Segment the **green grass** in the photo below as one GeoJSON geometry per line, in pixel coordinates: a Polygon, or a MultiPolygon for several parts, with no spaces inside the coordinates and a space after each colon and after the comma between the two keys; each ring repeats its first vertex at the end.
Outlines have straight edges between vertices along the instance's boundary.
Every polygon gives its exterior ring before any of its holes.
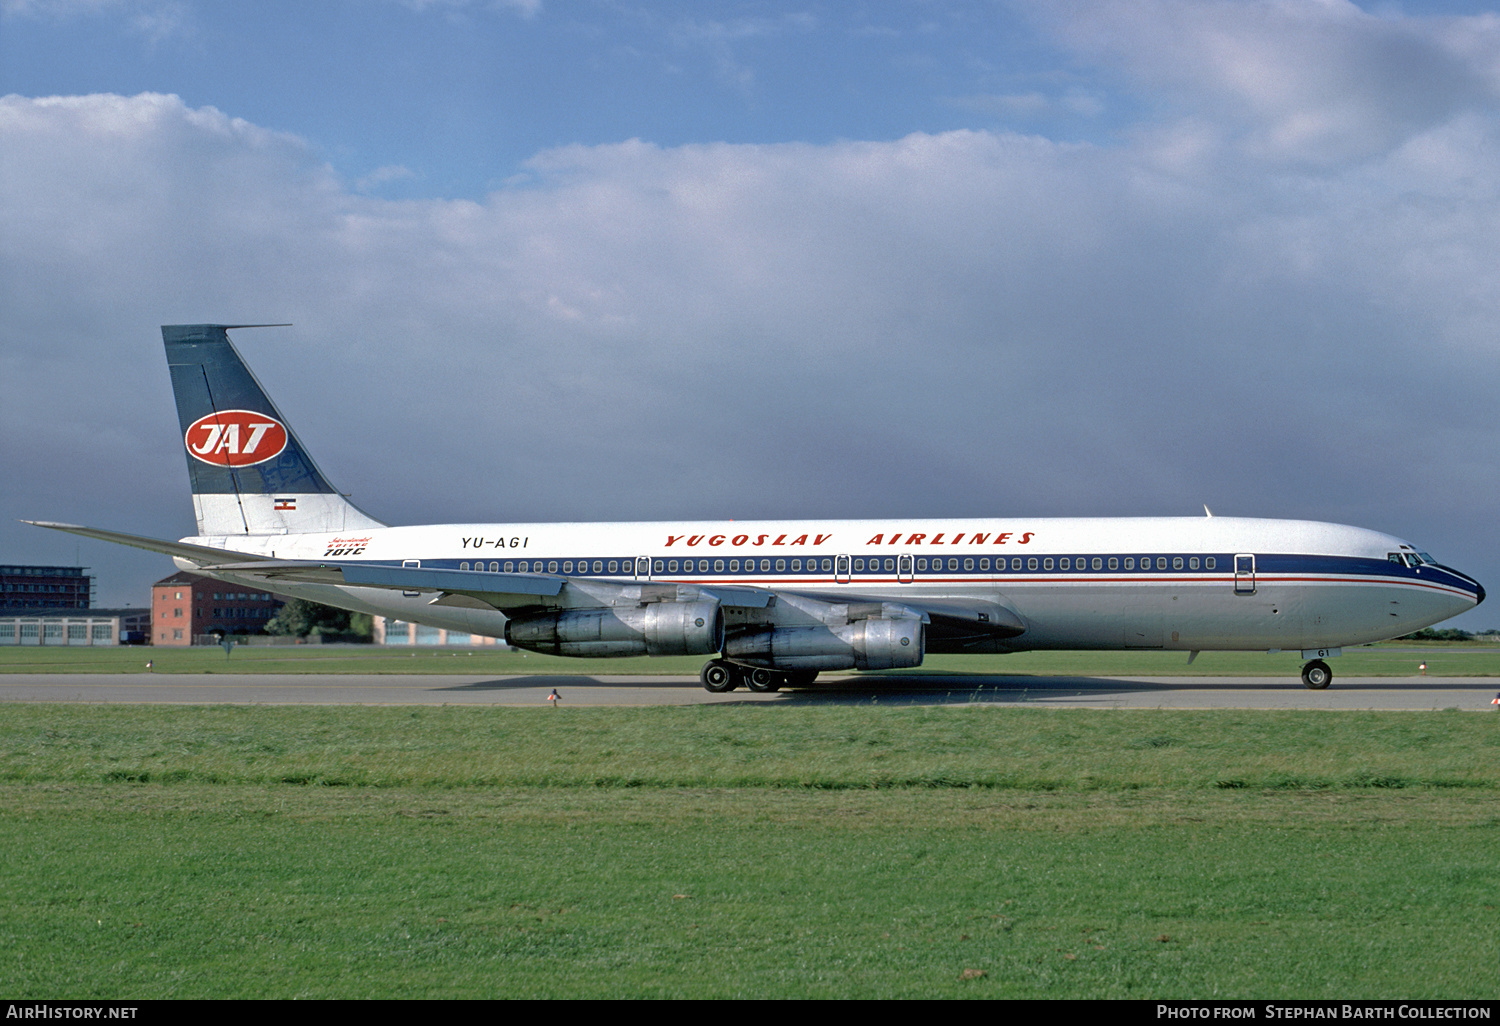
{"type": "Polygon", "coordinates": [[[1500,898],[1500,718],[1477,714],[732,706],[596,709],[54,706],[0,705],[0,990],[13,998],[414,997],[1030,997],[1500,998],[1500,898]]]}
{"type": "Polygon", "coordinates": [[[1092,716],[1065,709],[1000,709],[980,706],[775,708],[763,705],[553,709],[544,708],[69,705],[0,706],[0,783],[172,782],[237,785],[316,784],[325,786],[459,788],[611,787],[784,789],[987,788],[1090,792],[1143,789],[1473,789],[1500,794],[1500,717],[1477,713],[1120,710],[1092,716]]]}
{"type": "MultiPolygon", "coordinates": [[[[0,673],[144,673],[149,659],[156,673],[503,674],[697,674],[706,657],[633,658],[590,660],[553,657],[501,648],[452,649],[363,646],[241,647],[228,656],[218,647],[0,647],[0,673]]],[[[1299,653],[1203,652],[1190,667],[1185,652],[1066,652],[1021,652],[1002,656],[930,655],[916,673],[952,676],[1266,676],[1297,677],[1303,662],[1299,653]]],[[[1395,643],[1348,649],[1331,663],[1337,676],[1417,676],[1419,663],[1427,662],[1429,676],[1500,676],[1500,648],[1482,643],[1395,643]]]]}

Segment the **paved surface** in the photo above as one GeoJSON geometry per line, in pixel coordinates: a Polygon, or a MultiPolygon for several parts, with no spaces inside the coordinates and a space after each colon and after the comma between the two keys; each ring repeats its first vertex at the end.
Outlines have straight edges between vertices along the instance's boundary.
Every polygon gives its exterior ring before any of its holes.
{"type": "Polygon", "coordinates": [[[741,690],[714,696],[701,689],[696,677],[662,676],[256,675],[219,674],[173,675],[0,674],[0,702],[235,704],[496,705],[541,706],[555,687],[565,706],[681,705],[724,702],[962,704],[1111,708],[1348,709],[1427,710],[1452,708],[1500,714],[1490,703],[1500,689],[1500,678],[1336,678],[1328,691],[1310,692],[1295,678],[1215,677],[1049,677],[962,675],[883,676],[827,675],[811,688],[763,695],[741,690]]]}

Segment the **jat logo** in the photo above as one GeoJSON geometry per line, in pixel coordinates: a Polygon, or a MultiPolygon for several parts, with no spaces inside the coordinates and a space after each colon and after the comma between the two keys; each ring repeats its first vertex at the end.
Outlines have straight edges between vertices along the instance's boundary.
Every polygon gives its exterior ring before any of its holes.
{"type": "Polygon", "coordinates": [[[230,410],[207,415],[194,422],[185,433],[185,443],[190,455],[204,462],[227,467],[242,467],[256,464],[272,459],[284,450],[289,439],[285,426],[270,416],[246,410],[230,410]]]}

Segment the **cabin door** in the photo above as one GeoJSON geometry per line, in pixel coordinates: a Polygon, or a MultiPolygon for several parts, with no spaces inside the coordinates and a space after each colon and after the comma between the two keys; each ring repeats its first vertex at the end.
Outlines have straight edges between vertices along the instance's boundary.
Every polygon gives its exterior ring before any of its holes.
{"type": "Polygon", "coordinates": [[[1255,574],[1255,558],[1253,554],[1238,554],[1234,557],[1235,563],[1234,590],[1236,595],[1250,595],[1256,592],[1255,574]]]}

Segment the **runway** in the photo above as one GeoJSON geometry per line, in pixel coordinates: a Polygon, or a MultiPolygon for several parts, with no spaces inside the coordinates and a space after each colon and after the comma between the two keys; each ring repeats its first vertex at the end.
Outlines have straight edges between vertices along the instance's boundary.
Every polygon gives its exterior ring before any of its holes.
{"type": "Polygon", "coordinates": [[[827,675],[812,687],[762,695],[741,690],[716,696],[703,690],[695,676],[511,675],[507,676],[413,675],[271,675],[227,674],[176,675],[0,674],[0,702],[175,704],[545,706],[551,689],[559,691],[561,707],[748,703],[1032,706],[1081,708],[1403,710],[1452,709],[1498,713],[1492,702],[1500,688],[1500,678],[1336,678],[1330,690],[1308,691],[1297,679],[1245,677],[1050,677],[982,675],[827,675]]]}

